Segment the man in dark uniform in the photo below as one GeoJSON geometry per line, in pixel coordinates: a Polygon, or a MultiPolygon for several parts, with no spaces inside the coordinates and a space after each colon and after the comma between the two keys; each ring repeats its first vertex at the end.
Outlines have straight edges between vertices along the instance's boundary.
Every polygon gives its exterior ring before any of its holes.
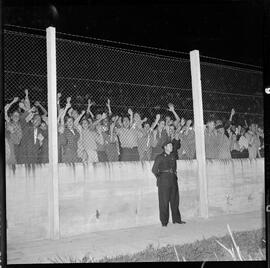
{"type": "Polygon", "coordinates": [[[167,226],[169,219],[169,203],[171,208],[172,220],[173,223],[184,224],[185,222],[181,220],[181,215],[179,209],[179,193],[177,180],[176,169],[176,159],[173,153],[172,155],[173,146],[171,141],[166,141],[163,145],[164,152],[156,157],[152,170],[157,179],[159,203],[160,220],[163,227],[167,226]]]}

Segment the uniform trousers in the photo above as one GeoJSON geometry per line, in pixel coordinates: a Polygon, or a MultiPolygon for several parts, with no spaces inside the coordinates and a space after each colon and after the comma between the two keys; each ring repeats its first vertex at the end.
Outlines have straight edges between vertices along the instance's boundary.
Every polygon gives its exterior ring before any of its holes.
{"type": "Polygon", "coordinates": [[[160,219],[162,225],[167,225],[167,224],[169,220],[169,203],[170,205],[172,217],[172,222],[181,222],[181,215],[179,209],[179,192],[178,187],[177,178],[175,174],[166,173],[162,173],[157,182],[158,188],[159,207],[160,219]]]}

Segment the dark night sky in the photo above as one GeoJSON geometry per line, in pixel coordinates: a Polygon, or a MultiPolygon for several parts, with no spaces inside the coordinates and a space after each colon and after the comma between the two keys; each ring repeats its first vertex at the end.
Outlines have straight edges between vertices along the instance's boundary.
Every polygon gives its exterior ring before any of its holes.
{"type": "MultiPolygon", "coordinates": [[[[58,11],[59,17],[56,25],[57,31],[61,32],[112,40],[185,52],[195,49],[199,49],[202,55],[263,66],[263,8],[261,1],[253,0],[225,1],[214,1],[201,2],[187,1],[155,1],[142,4],[131,2],[124,4],[118,1],[105,2],[101,1],[53,1],[58,11]]],[[[48,23],[48,6],[44,0],[42,5],[35,1],[4,1],[4,23],[28,27],[44,29],[48,23]]]]}

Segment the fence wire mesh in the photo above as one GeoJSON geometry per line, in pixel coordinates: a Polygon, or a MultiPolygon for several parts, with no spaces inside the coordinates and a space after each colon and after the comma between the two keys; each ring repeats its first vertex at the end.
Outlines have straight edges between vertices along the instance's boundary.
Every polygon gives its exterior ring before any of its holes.
{"type": "Polygon", "coordinates": [[[37,35],[28,33],[4,30],[4,67],[5,105],[5,111],[6,127],[5,131],[6,157],[6,163],[12,165],[17,164],[48,163],[48,145],[47,114],[47,89],[46,40],[45,31],[37,35]]]}
{"type": "MultiPolygon", "coordinates": [[[[56,36],[58,110],[58,146],[59,162],[71,163],[78,162],[92,163],[90,162],[152,160],[163,151],[162,144],[168,140],[172,140],[174,153],[177,159],[196,159],[195,144],[195,135],[193,125],[193,108],[190,61],[187,59],[92,43],[84,41],[71,40],[62,34],[56,36]]],[[[46,31],[39,35],[16,31],[4,30],[4,69],[6,113],[6,164],[27,163],[48,163],[47,86],[46,31]]],[[[204,117],[205,124],[206,158],[223,159],[248,157],[253,158],[263,156],[263,101],[260,91],[262,87],[262,72],[203,62],[201,62],[201,71],[204,117]]]]}
{"type": "MultiPolygon", "coordinates": [[[[102,161],[123,161],[152,160],[163,151],[162,146],[164,141],[170,139],[174,141],[175,154],[178,158],[178,150],[180,146],[180,132],[185,123],[183,118],[192,119],[193,115],[190,65],[189,60],[172,58],[129,50],[57,38],[57,76],[58,92],[61,93],[60,105],[62,109],[66,106],[67,98],[71,98],[72,107],[68,112],[75,121],[70,123],[70,129],[78,130],[78,135],[70,135],[70,130],[62,128],[60,148],[59,153],[63,162],[83,161],[91,162],[102,161]],[[73,138],[77,141],[78,147],[73,147],[73,138]],[[96,143],[91,142],[94,138],[96,143]],[[90,111],[88,106],[90,102],[90,111]]],[[[71,119],[67,116],[66,121],[71,119]]]]}
{"type": "Polygon", "coordinates": [[[263,110],[263,99],[261,91],[263,87],[263,81],[262,72],[258,71],[226,66],[218,64],[214,64],[205,62],[201,62],[202,91],[204,112],[204,118],[207,125],[205,138],[206,144],[206,158],[222,159],[239,158],[248,158],[252,159],[264,156],[263,110]]]}

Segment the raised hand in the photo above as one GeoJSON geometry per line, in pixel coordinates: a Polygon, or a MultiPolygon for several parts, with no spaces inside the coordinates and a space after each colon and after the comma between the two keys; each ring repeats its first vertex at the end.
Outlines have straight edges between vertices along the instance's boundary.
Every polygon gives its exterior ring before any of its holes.
{"type": "Polygon", "coordinates": [[[66,109],[69,109],[71,107],[71,103],[69,102],[67,102],[66,105],[66,109]]]}
{"type": "Polygon", "coordinates": [[[57,98],[60,99],[62,95],[61,95],[60,91],[58,94],[57,92],[57,98]]]}
{"type": "Polygon", "coordinates": [[[188,128],[189,126],[190,128],[190,126],[192,122],[192,120],[187,120],[186,124],[188,128]]]}
{"type": "Polygon", "coordinates": [[[161,116],[160,114],[156,114],[156,120],[160,120],[161,116]]]}
{"type": "Polygon", "coordinates": [[[184,118],[181,118],[180,125],[183,126],[184,126],[186,122],[184,118]]]}
{"type": "Polygon", "coordinates": [[[24,89],[26,90],[24,91],[26,96],[28,96],[29,92],[28,89],[24,89]]]}
{"type": "Polygon", "coordinates": [[[133,111],[129,108],[128,110],[128,114],[131,115],[133,115],[133,111]]]}
{"type": "Polygon", "coordinates": [[[70,103],[71,101],[71,97],[68,97],[67,99],[67,103],[70,103]]]}
{"type": "Polygon", "coordinates": [[[19,105],[20,108],[25,109],[25,106],[23,102],[20,102],[19,105]]]}
{"type": "Polygon", "coordinates": [[[235,112],[234,108],[232,108],[231,113],[232,117],[235,113],[235,112]]]}
{"type": "Polygon", "coordinates": [[[106,105],[108,107],[110,107],[110,99],[108,99],[106,105]]]}
{"type": "Polygon", "coordinates": [[[174,112],[174,105],[171,103],[168,104],[169,109],[168,110],[172,112],[173,110],[174,112]]]}
{"type": "Polygon", "coordinates": [[[88,99],[88,106],[90,107],[94,105],[95,103],[96,102],[92,102],[91,99],[88,99]]]}
{"type": "Polygon", "coordinates": [[[16,96],[13,100],[14,103],[19,101],[19,98],[17,97],[16,96]]]}
{"type": "Polygon", "coordinates": [[[37,101],[33,104],[36,106],[40,106],[40,105],[39,101],[37,101]]]}

